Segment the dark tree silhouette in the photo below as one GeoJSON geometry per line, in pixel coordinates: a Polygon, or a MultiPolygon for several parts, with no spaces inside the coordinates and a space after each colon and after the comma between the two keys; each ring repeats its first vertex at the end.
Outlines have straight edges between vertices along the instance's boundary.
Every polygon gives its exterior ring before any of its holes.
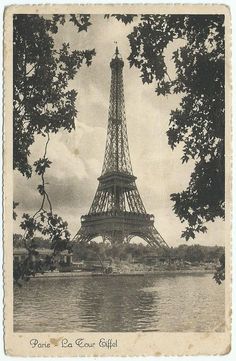
{"type": "MultiPolygon", "coordinates": [[[[13,73],[14,85],[13,90],[14,140],[14,148],[13,161],[14,169],[18,170],[25,176],[30,177],[32,173],[32,167],[28,161],[30,153],[30,146],[34,143],[35,135],[38,134],[45,136],[49,133],[57,133],[60,129],[64,129],[70,132],[74,127],[74,121],[77,114],[75,103],[77,91],[68,89],[69,80],[73,79],[83,62],[90,66],[92,58],[95,54],[95,49],[82,51],[78,50],[71,51],[69,43],[64,43],[60,49],[55,48],[54,43],[54,36],[58,31],[58,27],[65,23],[65,15],[55,15],[50,19],[46,19],[38,15],[15,15],[13,22],[13,35],[14,45],[13,49],[14,53],[13,58],[13,73]]],[[[71,15],[70,21],[78,26],[78,31],[86,30],[90,24],[88,15],[79,16],[71,15]]]]}
{"type": "MultiPolygon", "coordinates": [[[[33,267],[32,259],[37,247],[33,241],[34,235],[38,232],[49,238],[53,250],[52,261],[55,254],[65,249],[69,249],[70,234],[67,223],[59,216],[53,213],[53,208],[46,187],[45,174],[47,169],[51,167],[51,162],[47,157],[47,149],[50,138],[50,133],[56,133],[60,130],[66,130],[70,132],[75,126],[74,122],[77,112],[75,105],[77,91],[69,89],[69,83],[74,77],[83,63],[90,65],[96,50],[71,50],[69,44],[62,43],[61,48],[55,47],[54,36],[58,31],[59,27],[64,25],[65,21],[70,21],[77,27],[78,31],[86,31],[91,24],[89,21],[90,15],[54,15],[50,17],[44,17],[37,15],[14,15],[13,24],[13,129],[13,168],[28,178],[31,177],[33,169],[40,178],[40,183],[37,188],[42,200],[40,207],[33,215],[23,214],[23,219],[20,226],[24,231],[23,239],[24,245],[28,252],[28,258],[21,264],[17,264],[17,272],[14,273],[18,279],[30,275],[37,271],[33,267]],[[29,161],[30,147],[35,142],[35,136],[40,134],[46,139],[42,157],[31,165],[29,161]]],[[[13,202],[13,218],[16,219],[17,215],[15,209],[19,202],[13,202]]]]}
{"type": "MultiPolygon", "coordinates": [[[[183,144],[183,151],[182,162],[194,161],[195,166],[190,178],[188,188],[179,193],[171,194],[171,198],[174,203],[173,210],[182,222],[187,222],[187,226],[181,236],[186,239],[195,238],[195,233],[208,231],[205,222],[214,221],[217,217],[224,218],[224,133],[225,129],[224,114],[224,69],[225,65],[224,54],[224,15],[141,15],[139,23],[128,36],[131,52],[128,58],[131,67],[134,66],[140,69],[141,76],[143,83],[156,83],[156,95],[181,94],[182,99],[179,107],[171,112],[170,117],[168,135],[169,144],[173,150],[178,144],[183,144]],[[174,43],[176,39],[184,39],[184,44],[175,51],[172,58],[176,69],[176,77],[172,80],[169,75],[165,57],[165,50],[168,45],[174,43]]],[[[111,15],[126,24],[132,21],[135,15],[111,15]]]]}
{"type": "Polygon", "coordinates": [[[214,275],[214,278],[217,283],[220,284],[225,280],[225,254],[222,254],[219,260],[220,265],[218,267],[217,265],[216,271],[214,275]]]}

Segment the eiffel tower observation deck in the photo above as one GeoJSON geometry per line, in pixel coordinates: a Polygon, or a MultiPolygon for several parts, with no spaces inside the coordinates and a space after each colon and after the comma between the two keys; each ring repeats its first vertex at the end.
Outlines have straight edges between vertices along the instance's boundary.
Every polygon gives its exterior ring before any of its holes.
{"type": "Polygon", "coordinates": [[[124,97],[123,78],[123,69],[124,63],[117,47],[115,53],[110,63],[111,71],[111,83],[109,113],[105,154],[103,166],[101,175],[98,179],[99,182],[97,190],[88,214],[81,217],[81,227],[76,236],[76,240],[89,242],[94,238],[100,236],[105,240],[109,240],[112,243],[118,243],[129,242],[134,236],[139,236],[152,246],[169,248],[167,244],[156,229],[154,225],[154,216],[147,213],[136,185],[136,178],[133,174],[129,150],[126,122],[124,97]]]}

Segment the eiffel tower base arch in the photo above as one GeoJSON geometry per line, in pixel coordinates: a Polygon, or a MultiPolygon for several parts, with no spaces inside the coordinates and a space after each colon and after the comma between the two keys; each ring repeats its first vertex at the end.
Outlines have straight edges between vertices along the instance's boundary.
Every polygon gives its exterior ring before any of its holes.
{"type": "Polygon", "coordinates": [[[112,215],[97,214],[93,216],[89,215],[83,216],[81,218],[81,227],[75,238],[76,241],[81,242],[79,241],[89,242],[96,237],[101,236],[103,240],[108,240],[111,244],[128,243],[132,238],[137,236],[141,238],[151,246],[158,248],[161,247],[168,248],[168,246],[155,227],[154,224],[153,216],[148,214],[140,214],[134,215],[127,212],[126,214],[112,215]]]}

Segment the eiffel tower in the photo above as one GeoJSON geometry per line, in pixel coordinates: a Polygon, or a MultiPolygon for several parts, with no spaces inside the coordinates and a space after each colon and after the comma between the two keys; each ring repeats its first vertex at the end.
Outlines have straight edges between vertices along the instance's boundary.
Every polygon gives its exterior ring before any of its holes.
{"type": "Polygon", "coordinates": [[[99,183],[97,190],[88,214],[81,217],[81,227],[75,238],[78,241],[83,241],[88,242],[98,236],[102,237],[103,241],[108,240],[112,243],[118,243],[129,242],[134,236],[139,236],[152,246],[168,248],[167,244],[156,229],[154,225],[154,216],[147,213],[139,193],[135,182],[137,178],[133,174],[129,151],[126,123],[123,82],[123,68],[124,64],[117,46],[115,53],[110,63],[111,71],[111,78],[110,101],[105,156],[101,175],[98,179],[99,183]]]}

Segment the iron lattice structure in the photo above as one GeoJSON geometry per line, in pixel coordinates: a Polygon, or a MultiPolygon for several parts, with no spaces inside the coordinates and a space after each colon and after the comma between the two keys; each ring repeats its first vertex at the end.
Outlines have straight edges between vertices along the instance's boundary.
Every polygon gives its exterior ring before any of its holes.
{"type": "Polygon", "coordinates": [[[136,178],[133,174],[130,157],[127,132],[125,110],[123,80],[123,69],[124,63],[116,46],[116,51],[110,63],[111,71],[111,78],[110,101],[105,156],[101,175],[98,179],[99,183],[97,190],[88,214],[81,217],[81,227],[76,236],[77,241],[89,241],[98,236],[102,236],[103,240],[108,240],[112,243],[123,242],[129,242],[134,236],[138,236],[142,238],[152,246],[169,248],[167,244],[156,229],[154,225],[154,216],[147,213],[139,193],[135,182],[136,178]]]}

